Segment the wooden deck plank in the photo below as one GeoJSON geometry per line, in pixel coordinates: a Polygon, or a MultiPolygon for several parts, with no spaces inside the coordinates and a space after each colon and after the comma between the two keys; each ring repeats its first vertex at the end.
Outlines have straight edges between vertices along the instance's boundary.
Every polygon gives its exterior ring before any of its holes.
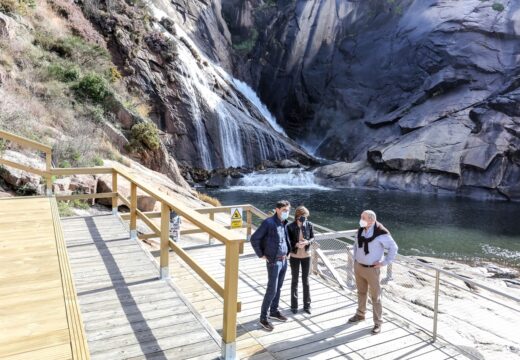
{"type": "Polygon", "coordinates": [[[53,208],[54,198],[19,198],[2,200],[0,208],[0,232],[2,236],[0,240],[0,328],[10,330],[1,333],[0,342],[0,357],[5,356],[16,359],[44,359],[48,358],[65,359],[88,359],[84,356],[77,356],[75,349],[79,337],[83,336],[78,330],[78,320],[70,317],[73,310],[75,293],[67,292],[72,280],[66,267],[67,259],[63,244],[60,244],[59,233],[60,225],[57,210],[53,208]]]}
{"type": "Polygon", "coordinates": [[[113,216],[95,216],[85,218],[63,219],[62,222],[70,260],[80,303],[92,359],[123,359],[137,357],[168,359],[178,359],[200,353],[215,358],[220,354],[220,346],[198,320],[184,301],[167,282],[158,279],[158,271],[151,258],[137,242],[128,238],[128,232],[119,219],[113,216]],[[205,349],[192,348],[192,344],[205,344],[205,349]]]}
{"type": "MultiPolygon", "coordinates": [[[[294,315],[288,311],[290,307],[290,296],[289,292],[291,275],[289,270],[282,291],[280,308],[290,320],[284,324],[273,320],[275,327],[274,332],[267,332],[258,325],[259,314],[267,280],[265,264],[254,255],[249,244],[245,244],[245,252],[241,255],[239,271],[239,298],[242,303],[242,310],[238,315],[237,348],[241,358],[262,359],[330,359],[335,358],[370,359],[374,356],[383,359],[392,359],[406,355],[408,351],[430,346],[430,338],[417,329],[409,329],[400,323],[385,322],[383,333],[377,336],[371,336],[372,321],[353,327],[347,324],[347,319],[355,312],[357,301],[355,295],[328,284],[312,275],[310,281],[312,304],[312,316],[301,312],[294,315]],[[388,353],[388,346],[398,349],[392,354],[388,353]]],[[[185,264],[175,256],[170,256],[170,270],[173,279],[191,302],[217,330],[221,332],[222,320],[221,299],[203,283],[199,277],[185,264]]],[[[219,282],[224,283],[224,246],[199,247],[187,250],[190,255],[219,282]]],[[[446,354],[439,349],[430,349],[436,357],[447,358],[446,354]]],[[[299,289],[301,302],[301,280],[299,289]]]]}

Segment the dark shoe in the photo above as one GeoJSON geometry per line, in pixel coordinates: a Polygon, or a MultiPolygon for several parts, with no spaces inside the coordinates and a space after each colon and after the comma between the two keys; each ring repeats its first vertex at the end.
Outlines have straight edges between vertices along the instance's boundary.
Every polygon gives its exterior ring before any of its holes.
{"type": "Polygon", "coordinates": [[[372,330],[371,333],[374,335],[379,334],[381,331],[381,325],[375,325],[372,330]]]}
{"type": "Polygon", "coordinates": [[[361,321],[364,321],[365,319],[365,318],[357,314],[355,315],[348,320],[348,323],[357,323],[361,321]]]}
{"type": "Polygon", "coordinates": [[[304,308],[304,312],[305,312],[310,315],[311,313],[311,309],[309,308],[304,308]]]}
{"type": "Polygon", "coordinates": [[[286,322],[288,319],[288,318],[284,316],[279,312],[275,313],[277,314],[270,314],[269,318],[276,319],[282,322],[286,322]]]}
{"type": "Polygon", "coordinates": [[[273,331],[274,328],[272,324],[267,320],[260,320],[259,322],[262,327],[266,330],[270,332],[273,331]]]}
{"type": "Polygon", "coordinates": [[[291,310],[293,314],[297,314],[298,310],[296,309],[291,309],[291,310]]]}

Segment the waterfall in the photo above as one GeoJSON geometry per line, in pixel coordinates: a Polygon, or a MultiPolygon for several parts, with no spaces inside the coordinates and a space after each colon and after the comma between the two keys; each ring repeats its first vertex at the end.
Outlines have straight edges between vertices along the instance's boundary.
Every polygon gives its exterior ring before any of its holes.
{"type": "MultiPolygon", "coordinates": [[[[241,81],[234,78],[204,55],[181,27],[175,24],[177,34],[175,37],[164,31],[156,22],[155,27],[176,42],[178,54],[177,64],[182,73],[180,79],[184,92],[189,98],[196,142],[195,146],[198,152],[200,163],[204,168],[253,166],[264,160],[276,160],[287,158],[288,152],[287,146],[281,138],[272,129],[285,136],[283,129],[278,125],[274,117],[250,87],[241,81]],[[208,131],[209,119],[216,122],[211,124],[213,130],[218,130],[218,134],[208,131]],[[197,52],[200,57],[199,62],[193,55],[193,51],[197,52]],[[262,121],[254,116],[262,116],[266,121],[262,121]],[[257,109],[253,115],[249,109],[257,109]]],[[[156,19],[159,20],[168,16],[167,12],[159,7],[166,7],[165,3],[157,0],[148,3],[156,19]]]]}
{"type": "MultiPolygon", "coordinates": [[[[187,77],[181,76],[182,85],[183,85],[190,98],[190,105],[192,110],[193,122],[195,128],[197,141],[196,145],[198,149],[202,166],[206,169],[212,169],[212,165],[207,138],[207,134],[202,119],[201,112],[196,92],[194,87],[187,77]]],[[[186,66],[187,62],[181,62],[180,67],[188,74],[190,73],[190,69],[186,66]]]]}
{"type": "Polygon", "coordinates": [[[292,189],[296,188],[307,189],[330,190],[327,188],[316,184],[313,172],[300,169],[278,169],[276,170],[259,171],[244,175],[244,177],[238,180],[237,184],[231,188],[223,191],[247,190],[253,192],[262,192],[273,191],[290,188],[292,189]]]}

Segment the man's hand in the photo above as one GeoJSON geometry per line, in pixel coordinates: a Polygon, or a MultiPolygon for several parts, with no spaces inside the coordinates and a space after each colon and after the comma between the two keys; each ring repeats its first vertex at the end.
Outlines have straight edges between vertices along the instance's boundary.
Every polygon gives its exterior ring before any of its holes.
{"type": "Polygon", "coordinates": [[[381,262],[376,262],[373,264],[374,268],[380,268],[384,266],[385,265],[381,262]]]}
{"type": "Polygon", "coordinates": [[[260,258],[260,259],[267,260],[266,256],[265,255],[260,258]]]}

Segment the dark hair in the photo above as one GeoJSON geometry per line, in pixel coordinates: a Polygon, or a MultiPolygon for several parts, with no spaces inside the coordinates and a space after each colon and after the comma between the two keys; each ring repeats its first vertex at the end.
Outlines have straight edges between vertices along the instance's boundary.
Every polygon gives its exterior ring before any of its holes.
{"type": "Polygon", "coordinates": [[[300,216],[303,216],[308,217],[310,214],[308,210],[305,206],[301,205],[297,207],[295,211],[295,219],[299,219],[300,216]]]}
{"type": "Polygon", "coordinates": [[[290,207],[290,202],[286,200],[281,200],[276,203],[276,208],[278,209],[288,206],[290,207]]]}

